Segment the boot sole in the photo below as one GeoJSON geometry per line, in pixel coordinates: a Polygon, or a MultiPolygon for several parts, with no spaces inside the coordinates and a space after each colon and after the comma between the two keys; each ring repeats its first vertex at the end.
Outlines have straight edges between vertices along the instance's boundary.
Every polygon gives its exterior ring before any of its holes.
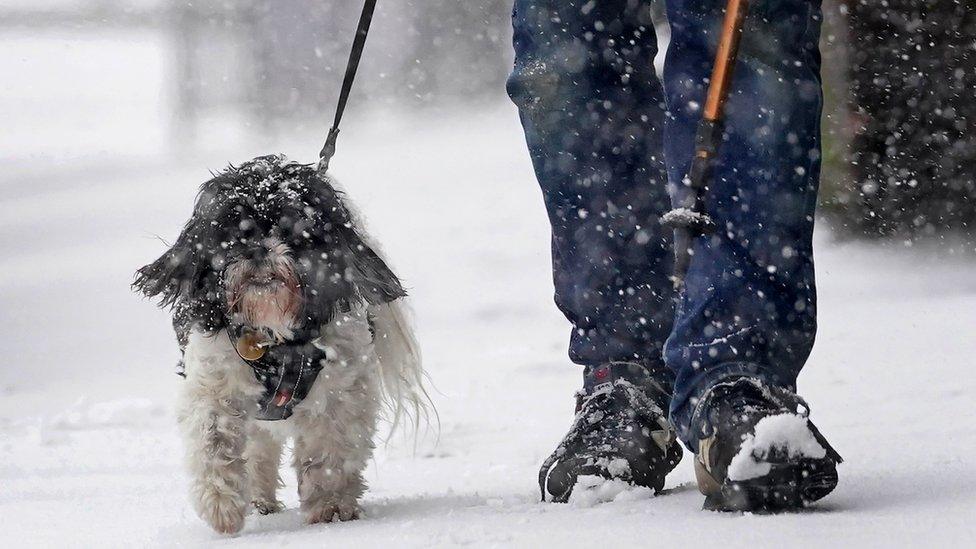
{"type": "Polygon", "coordinates": [[[544,479],[544,493],[548,493],[550,497],[549,501],[555,503],[567,503],[580,476],[597,476],[609,480],[623,480],[636,486],[642,486],[652,489],[656,494],[664,488],[666,475],[672,471],[680,461],[682,453],[679,448],[672,448],[667,455],[662,455],[648,471],[638,479],[613,476],[605,468],[594,465],[574,465],[559,461],[555,462],[545,474],[544,479]],[[563,474],[554,473],[558,468],[563,469],[563,474]]]}
{"type": "Polygon", "coordinates": [[[548,500],[553,503],[567,503],[571,495],[580,476],[596,476],[601,477],[607,480],[622,480],[636,486],[644,486],[658,492],[663,489],[665,482],[664,476],[669,472],[662,471],[659,477],[659,481],[648,485],[636,482],[632,479],[626,478],[615,477],[609,473],[606,469],[598,467],[583,467],[578,469],[575,475],[560,475],[558,479],[553,475],[549,475],[546,480],[546,490],[552,499],[548,500]]]}
{"type": "Polygon", "coordinates": [[[821,499],[833,491],[838,482],[836,463],[830,459],[804,459],[790,463],[771,464],[771,471],[766,475],[748,480],[719,482],[710,475],[696,458],[695,467],[699,489],[706,497],[703,509],[712,511],[773,513],[801,509],[821,499]]]}

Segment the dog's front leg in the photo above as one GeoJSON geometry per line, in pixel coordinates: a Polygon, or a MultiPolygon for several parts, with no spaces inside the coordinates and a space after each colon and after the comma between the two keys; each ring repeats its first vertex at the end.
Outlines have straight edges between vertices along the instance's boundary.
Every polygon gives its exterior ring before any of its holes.
{"type": "Polygon", "coordinates": [[[196,513],[218,532],[226,534],[237,533],[242,529],[248,501],[248,484],[244,455],[247,439],[246,397],[241,389],[238,372],[233,370],[235,363],[222,360],[210,353],[193,349],[195,344],[205,347],[213,347],[214,341],[207,341],[202,338],[191,342],[186,355],[186,379],[183,386],[178,415],[183,436],[191,482],[191,497],[196,513]]]}
{"type": "Polygon", "coordinates": [[[294,453],[294,462],[299,482],[299,497],[308,523],[332,522],[337,516],[340,521],[352,520],[360,517],[359,499],[367,487],[362,475],[374,447],[373,442],[376,419],[376,399],[363,382],[351,392],[338,397],[342,401],[330,407],[329,414],[302,417],[301,436],[296,438],[294,453]]]}
{"type": "Polygon", "coordinates": [[[282,485],[279,473],[280,460],[282,451],[282,444],[267,431],[252,422],[248,437],[247,446],[245,455],[251,496],[251,504],[260,514],[265,515],[280,512],[285,507],[277,498],[276,491],[282,485]]]}

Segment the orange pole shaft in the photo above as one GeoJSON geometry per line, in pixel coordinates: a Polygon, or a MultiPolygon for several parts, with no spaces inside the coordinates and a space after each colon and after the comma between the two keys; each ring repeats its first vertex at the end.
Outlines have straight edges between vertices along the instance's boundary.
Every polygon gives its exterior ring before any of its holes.
{"type": "Polygon", "coordinates": [[[744,22],[748,8],[748,0],[728,0],[719,43],[703,114],[705,119],[711,121],[717,121],[722,118],[736,60],[744,22]]]}

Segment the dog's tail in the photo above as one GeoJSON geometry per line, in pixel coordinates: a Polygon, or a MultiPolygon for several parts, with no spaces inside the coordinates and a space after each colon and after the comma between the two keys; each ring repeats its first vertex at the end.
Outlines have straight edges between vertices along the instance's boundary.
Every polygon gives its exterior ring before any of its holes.
{"type": "Polygon", "coordinates": [[[380,362],[380,373],[384,403],[389,413],[392,426],[391,435],[400,424],[409,425],[416,433],[422,424],[429,425],[432,419],[437,419],[437,414],[426,388],[427,377],[422,365],[421,352],[412,328],[408,310],[402,298],[391,302],[378,305],[371,308],[375,332],[375,349],[380,362]]]}

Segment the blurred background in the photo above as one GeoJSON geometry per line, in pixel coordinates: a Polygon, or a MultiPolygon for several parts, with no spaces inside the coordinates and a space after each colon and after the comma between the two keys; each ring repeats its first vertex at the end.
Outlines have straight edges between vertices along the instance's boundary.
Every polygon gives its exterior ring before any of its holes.
{"type": "MultiPolygon", "coordinates": [[[[234,1],[118,0],[5,0],[0,3],[0,42],[9,74],[0,88],[4,133],[0,160],[6,164],[48,158],[62,165],[70,159],[78,167],[106,161],[136,162],[195,151],[216,139],[272,140],[282,130],[325,134],[332,116],[351,41],[362,5],[358,0],[238,0],[234,1]]],[[[495,103],[504,99],[504,81],[511,57],[508,0],[469,2],[453,0],[442,2],[379,2],[351,112],[384,109],[391,111],[444,110],[495,103]]]]}
{"type": "MultiPolygon", "coordinates": [[[[0,43],[6,77],[0,87],[2,181],[49,180],[54,173],[141,167],[243,142],[274,142],[282,130],[323,134],[332,111],[360,4],[358,0],[315,1],[311,0],[5,0],[0,3],[0,43]]],[[[976,215],[976,104],[972,100],[976,79],[976,12],[968,1],[892,0],[885,2],[825,0],[824,50],[826,161],[822,209],[843,235],[908,239],[949,234],[971,236],[976,215]]],[[[352,108],[353,117],[368,112],[444,114],[503,104],[505,79],[511,60],[509,18],[510,0],[447,0],[435,2],[380,2],[352,108]]],[[[663,46],[668,37],[660,1],[653,2],[663,46]]]]}

